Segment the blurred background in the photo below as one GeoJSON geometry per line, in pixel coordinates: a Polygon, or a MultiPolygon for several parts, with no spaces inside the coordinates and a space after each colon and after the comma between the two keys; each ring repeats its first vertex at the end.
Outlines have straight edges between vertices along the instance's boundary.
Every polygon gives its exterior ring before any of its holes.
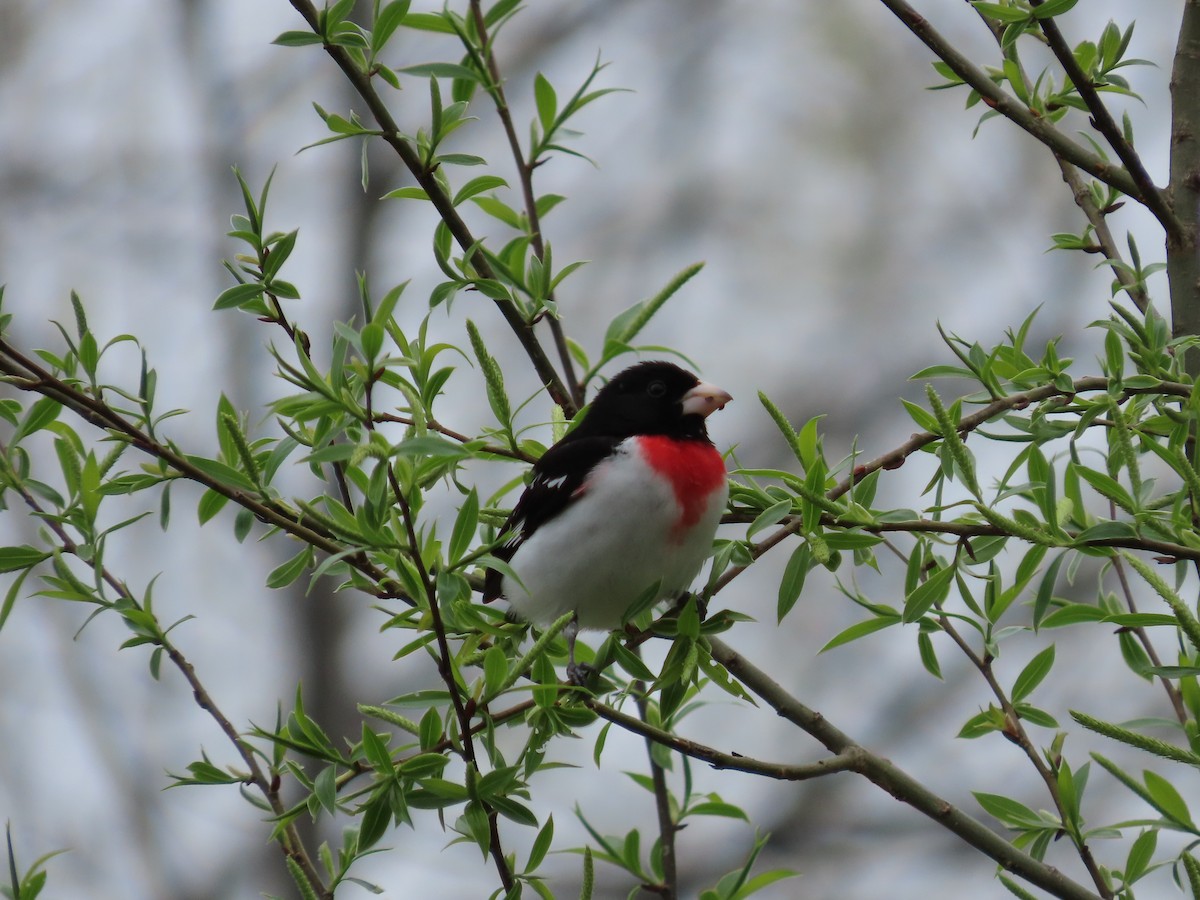
{"type": "MultiPolygon", "coordinates": [[[[609,64],[595,86],[632,88],[591,105],[575,124],[586,133],[573,145],[597,163],[562,157],[538,170],[538,189],[570,198],[543,222],[557,264],[590,259],[559,291],[568,332],[596,357],[608,320],[698,259],[707,265],[648,327],[642,342],[677,347],[737,400],[710,423],[715,442],[746,466],[788,466],[789,453],[754,397],[762,389],[799,425],[819,414],[830,460],[858,448],[870,459],[904,441],[915,428],[897,399],[924,395],[912,372],[951,359],[934,324],[990,346],[1039,306],[1031,348],[1059,334],[1089,374],[1102,343],[1085,325],[1107,315],[1110,275],[1085,256],[1046,252],[1051,233],[1084,227],[1050,155],[1004,120],[987,121],[972,140],[981,108],[964,111],[965,91],[925,92],[937,80],[928,51],[878,2],[535,2],[502,32],[498,55],[520,134],[533,114],[532,79],[542,70],[564,97],[587,76],[598,53],[609,64]]],[[[322,51],[272,46],[276,34],[305,25],[285,0],[55,0],[0,3],[0,279],[19,345],[56,346],[51,318],[70,323],[69,291],[78,290],[100,337],[137,334],[159,374],[159,407],[191,410],[167,427],[176,442],[210,451],[219,391],[269,432],[264,404],[280,391],[265,345],[282,337],[238,312],[212,313],[212,300],[231,282],[220,261],[237,251],[223,233],[241,205],[231,165],[257,189],[276,166],[267,226],[301,234],[284,274],[304,295],[287,308],[325,360],[328,323],[357,314],[355,270],[367,271],[377,294],[410,278],[397,318],[415,330],[439,276],[430,254],[432,211],[424,204],[378,198],[410,181],[380,145],[369,146],[370,186],[362,190],[358,142],[295,152],[327,134],[311,106],[365,113],[322,51]]],[[[231,789],[165,788],[204,749],[217,764],[236,763],[232,750],[173,670],[152,681],[144,648],[116,651],[128,633],[104,615],[77,634],[89,610],[40,599],[22,599],[0,637],[0,817],[11,823],[19,863],[59,848],[45,896],[133,900],[293,895],[261,817],[231,789]]],[[[107,562],[139,594],[152,577],[161,618],[198,616],[174,634],[212,694],[236,725],[270,725],[302,681],[308,710],[333,735],[359,734],[355,701],[379,703],[437,678],[422,658],[391,661],[405,637],[378,630],[385,617],[362,595],[267,591],[262,577],[295,551],[284,541],[236,543],[228,509],[201,530],[194,514],[198,491],[177,485],[167,533],[150,517],[112,540],[107,562]]],[[[990,701],[985,683],[941,641],[942,682],[920,667],[914,629],[894,629],[819,656],[819,648],[862,613],[815,572],[795,613],[777,627],[774,594],[789,550],[781,548],[723,592],[717,601],[756,617],[727,639],[845,731],[983,819],[969,791],[1008,792],[1036,808],[1048,805],[1026,760],[1001,737],[955,741],[960,724],[990,701]]],[[[802,872],[762,897],[1006,897],[990,862],[929,821],[853,775],[786,784],[695,767],[696,787],[740,804],[773,839],[759,863],[802,872]]],[[[642,742],[613,734],[598,770],[587,739],[554,750],[581,767],[538,776],[539,814],[554,812],[559,848],[583,844],[576,804],[602,832],[652,831],[653,800],[621,772],[646,767],[642,742]]],[[[495,887],[491,866],[424,817],[353,871],[396,897],[485,898],[495,887]]],[[[1118,666],[1098,671],[1093,659],[1117,659],[1111,634],[1061,633],[1056,674],[1035,699],[1062,720],[1073,707],[1115,721],[1165,713],[1164,695],[1118,666]]],[[[1139,148],[1157,182],[1166,183],[1170,59],[1181,2],[1142,3],[1130,53],[1160,65],[1123,70],[1146,101],[1114,100],[1133,117],[1139,148]]],[[[772,714],[717,698],[683,726],[688,737],[783,763],[817,760],[823,750],[772,714]]],[[[483,329],[517,399],[532,395],[537,382],[500,317],[484,298],[466,294],[431,316],[430,333],[461,344],[468,315],[483,329]]],[[[755,834],[747,823],[717,820],[691,825],[678,839],[688,897],[740,863],[755,834]]],[[[995,62],[995,42],[963,1],[931,0],[920,8],[974,58],[995,62]]],[[[468,433],[489,422],[477,371],[463,371],[441,409],[441,421],[468,433]]],[[[458,149],[483,155],[515,184],[495,113],[477,98],[475,123],[457,133],[458,149]]],[[[1094,822],[1149,813],[1100,771],[1084,804],[1094,822]]],[[[1069,40],[1098,39],[1110,12],[1126,25],[1130,4],[1089,0],[1061,21],[1069,40]]],[[[919,459],[881,479],[880,503],[917,508],[931,470],[919,459]]],[[[398,66],[457,57],[441,37],[400,30],[385,57],[398,66]]],[[[415,78],[389,100],[402,127],[414,132],[429,112],[426,85],[415,78]]],[[[1144,261],[1161,260],[1161,233],[1129,209],[1112,224],[1138,234],[1144,261]]],[[[1044,641],[1017,636],[998,665],[1008,682],[1044,641]]],[[[563,897],[574,895],[579,857],[563,854],[546,865],[563,897]]],[[[0,521],[4,543],[36,541],[32,523],[12,514],[0,521]]],[[[113,374],[136,385],[137,353],[127,344],[112,353],[113,374]]],[[[600,864],[598,897],[625,897],[633,885],[600,864]]],[[[879,602],[900,602],[886,577],[858,585],[879,602]]],[[[519,473],[499,464],[479,478],[494,487],[519,473]]],[[[549,406],[540,398],[523,413],[528,423],[546,421],[549,406]]],[[[1073,736],[1067,752],[1078,766],[1091,745],[1073,736]]],[[[1099,844],[1101,861],[1119,867],[1125,851],[1099,844]]],[[[507,824],[512,847],[528,846],[533,834],[507,824]]],[[[1155,276],[1150,291],[1166,308],[1165,277],[1155,276]]],[[[1061,853],[1053,861],[1080,879],[1078,862],[1061,853]]],[[[296,466],[295,493],[314,490],[296,466]]],[[[470,224],[485,234],[489,220],[469,211],[470,224]]],[[[120,518],[151,505],[141,496],[120,518]]]]}

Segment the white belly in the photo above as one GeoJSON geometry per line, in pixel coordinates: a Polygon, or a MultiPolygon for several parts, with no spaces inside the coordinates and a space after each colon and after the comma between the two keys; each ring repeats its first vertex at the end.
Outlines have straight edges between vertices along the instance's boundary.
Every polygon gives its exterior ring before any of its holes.
{"type": "Polygon", "coordinates": [[[680,534],[676,527],[682,512],[671,486],[656,474],[627,441],[610,460],[600,464],[587,484],[587,493],[555,519],[543,525],[521,545],[510,562],[522,584],[505,577],[502,590],[516,612],[526,620],[545,625],[572,611],[577,612],[580,628],[605,629],[618,628],[625,613],[657,583],[657,599],[674,598],[689,587],[710,551],[715,528],[726,502],[728,489],[724,481],[711,495],[696,524],[680,534]]]}

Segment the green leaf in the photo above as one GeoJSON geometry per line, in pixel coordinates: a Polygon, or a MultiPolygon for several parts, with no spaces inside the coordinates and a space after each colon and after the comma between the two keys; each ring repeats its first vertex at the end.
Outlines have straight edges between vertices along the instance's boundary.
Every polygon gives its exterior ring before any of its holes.
{"type": "Polygon", "coordinates": [[[291,584],[299,578],[313,562],[313,552],[311,547],[306,546],[303,550],[291,559],[278,567],[268,574],[265,585],[269,588],[276,589],[285,587],[291,584]]]}
{"type": "Polygon", "coordinates": [[[1133,499],[1129,494],[1116,480],[1105,474],[1082,466],[1076,466],[1076,473],[1086,481],[1099,493],[1127,512],[1135,512],[1135,504],[1133,499]]]}
{"type": "Polygon", "coordinates": [[[898,615],[885,615],[870,619],[851,626],[845,629],[825,644],[819,652],[823,652],[853,641],[901,622],[902,618],[898,615]]]}
{"type": "Polygon", "coordinates": [[[769,506],[756,517],[747,530],[746,539],[750,540],[758,533],[779,523],[792,511],[792,498],[785,498],[769,506]]]}
{"type": "Polygon", "coordinates": [[[463,65],[441,62],[431,62],[401,68],[397,71],[420,77],[442,77],[466,80],[476,82],[480,81],[478,73],[473,69],[463,65]]]}
{"type": "Polygon", "coordinates": [[[429,200],[429,197],[424,188],[417,186],[408,186],[396,189],[384,194],[382,199],[408,199],[429,200]]]}
{"type": "Polygon", "coordinates": [[[1035,18],[1039,20],[1043,20],[1057,16],[1073,8],[1079,0],[1046,0],[1040,6],[1033,7],[1032,11],[1035,18]]]}
{"type": "Polygon", "coordinates": [[[1144,783],[1153,804],[1160,812],[1176,823],[1190,830],[1196,830],[1186,803],[1175,787],[1163,777],[1152,771],[1146,770],[1143,774],[1144,783]]]}
{"type": "Polygon", "coordinates": [[[1047,824],[1032,810],[1015,800],[999,795],[982,792],[972,792],[981,806],[987,813],[1006,825],[1016,828],[1043,827],[1047,824]]]}
{"type": "Polygon", "coordinates": [[[394,32],[403,22],[410,6],[410,0],[393,0],[382,8],[372,24],[371,39],[371,50],[375,54],[382,50],[394,32]]]}
{"type": "Polygon", "coordinates": [[[322,44],[322,38],[313,32],[292,30],[283,32],[272,41],[273,44],[288,47],[297,47],[318,44],[322,44]]]}
{"type": "Polygon", "coordinates": [[[482,175],[468,181],[454,196],[453,205],[457,206],[466,200],[486,191],[509,186],[503,178],[493,175],[482,175]]]}
{"type": "Polygon", "coordinates": [[[903,620],[906,623],[916,622],[926,614],[935,604],[939,604],[947,597],[956,569],[954,565],[949,565],[939,569],[924,582],[918,585],[906,598],[903,620]]]}
{"type": "Polygon", "coordinates": [[[781,622],[794,606],[801,594],[807,574],[811,566],[811,549],[807,542],[803,542],[792,552],[779,585],[777,605],[777,621],[781,622]]]}
{"type": "Polygon", "coordinates": [[[468,550],[475,536],[479,515],[479,501],[477,491],[472,488],[459,510],[452,533],[449,548],[449,561],[451,565],[456,564],[468,550]]]}
{"type": "Polygon", "coordinates": [[[213,310],[220,310],[239,307],[256,299],[260,299],[265,289],[262,284],[252,282],[237,284],[223,291],[218,297],[213,306],[213,310]]]}
{"type": "Polygon", "coordinates": [[[539,122],[545,136],[549,137],[554,128],[555,121],[557,114],[557,98],[555,90],[548,80],[540,72],[535,75],[534,86],[535,99],[539,122]]]}
{"type": "Polygon", "coordinates": [[[47,559],[51,554],[28,545],[0,547],[0,573],[27,569],[47,559]]]}
{"type": "Polygon", "coordinates": [[[1050,671],[1055,661],[1055,645],[1051,644],[1032,659],[1025,667],[1015,681],[1011,693],[1011,699],[1014,704],[1024,699],[1037,687],[1050,671]]]}

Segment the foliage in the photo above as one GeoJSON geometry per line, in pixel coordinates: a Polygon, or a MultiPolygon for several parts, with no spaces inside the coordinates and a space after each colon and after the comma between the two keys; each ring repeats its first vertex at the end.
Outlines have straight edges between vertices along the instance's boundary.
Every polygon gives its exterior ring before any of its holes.
{"type": "MultiPolygon", "coordinates": [[[[994,345],[942,332],[953,363],[932,365],[913,377],[963,385],[956,400],[927,384],[925,404],[905,403],[918,433],[876,460],[827,456],[817,418],[796,427],[764,393],[760,401],[796,460],[790,468],[736,470],[726,522],[745,525],[738,538],[718,541],[703,592],[584,651],[601,676],[593,691],[559,681],[565,619],[538,634],[474,600],[518,480],[489,495],[473,479],[478,466],[534,459],[546,448],[523,429],[517,413],[530,402],[560,425],[575,415],[604,367],[638,350],[639,333],[701,267],[695,265],[611,321],[595,350],[566,334],[559,292],[582,263],[557,261],[541,224],[565,198],[535,190],[535,169],[552,155],[582,155],[574,116],[615,89],[601,86],[602,62],[565,90],[538,74],[530,87],[535,115],[523,144],[492,49],[520,0],[415,13],[406,0],[376,1],[366,25],[352,19],[353,0],[318,8],[292,0],[309,29],[285,32],[276,43],[328,55],[367,105],[368,118],[316,109],[333,140],[383,141],[413,178],[384,199],[430,204],[438,216],[431,248],[444,279],[428,296],[429,315],[457,317],[467,335],[462,347],[430,342],[426,326],[404,331],[393,316],[406,285],[378,292],[361,276],[359,315],[321,335],[304,332],[292,313],[304,291],[284,277],[299,234],[266,227],[270,180],[257,190],[238,173],[243,202],[229,232],[246,250],[226,267],[235,281],[214,302],[221,316],[247,312],[276,335],[270,348],[283,389],[267,426],[220,398],[213,453],[197,453],[172,442],[148,355],[131,378],[109,354],[137,337],[96,335],[78,298],[56,348],[28,351],[15,344],[9,313],[0,318],[0,373],[14,391],[0,405],[9,433],[0,446],[0,483],[10,516],[22,509],[38,523],[36,542],[0,548],[0,570],[12,574],[0,622],[29,591],[120,618],[157,679],[165,663],[179,672],[238,753],[240,766],[224,769],[202,753],[175,784],[237,787],[263,813],[301,897],[331,897],[346,881],[379,891],[351,873],[395,828],[449,826],[495,870],[496,896],[557,895],[541,867],[556,845],[554,820],[539,809],[536,778],[564,737],[589,736],[598,764],[614,726],[647,739],[647,770],[630,774],[657,810],[655,833],[602,834],[579,809],[590,843],[579,849],[584,897],[592,894],[597,860],[648,892],[677,897],[676,839],[698,817],[726,818],[730,829],[749,828],[743,810],[693,783],[693,762],[792,781],[854,771],[912,806],[1008,870],[999,879],[1015,896],[1134,897],[1136,883],[1158,867],[1173,866],[1182,891],[1200,899],[1200,868],[1191,852],[1200,830],[1176,781],[1200,760],[1200,625],[1188,575],[1200,559],[1200,475],[1195,436],[1200,400],[1184,311],[1196,308],[1195,282],[1171,283],[1174,333],[1151,301],[1148,280],[1163,264],[1143,264],[1132,236],[1120,250],[1107,223],[1127,197],[1148,207],[1168,237],[1168,267],[1195,223],[1150,181],[1135,154],[1129,117],[1117,127],[1100,96],[1132,94],[1123,76],[1133,26],[1105,25],[1098,39],[1067,47],[1057,22],[1074,0],[973,3],[995,40],[1001,64],[983,68],[966,59],[902,1],[883,0],[938,56],[939,87],[967,89],[967,104],[1013,120],[1054,152],[1086,221],[1080,233],[1054,235],[1055,248],[1100,254],[1114,275],[1111,313],[1094,323],[1099,370],[1081,372],[1056,341],[1030,346],[1031,315],[994,345]],[[229,511],[234,538],[290,538],[299,550],[266,577],[271,589],[321,579],[376,600],[403,656],[422,659],[441,685],[361,706],[362,736],[342,747],[306,711],[301,689],[272,727],[238,727],[226,717],[181,648],[187,632],[158,619],[151,584],[137,593],[109,566],[106,551],[154,500],[163,529],[171,523],[171,486],[181,479],[201,485],[200,522],[229,511]],[[1035,810],[1009,796],[976,792],[979,811],[1012,833],[1009,841],[841,732],[724,643],[745,617],[704,609],[745,570],[782,545],[790,555],[778,589],[778,620],[791,615],[811,571],[826,568],[865,618],[827,640],[826,651],[860,639],[915,640],[920,662],[938,679],[946,653],[964,654],[990,697],[959,731],[962,741],[1007,739],[1024,753],[1048,808],[1035,810]],[[1148,723],[1107,722],[1100,697],[1065,723],[1035,704],[1038,688],[1057,675],[1055,637],[1066,628],[1097,633],[1136,678],[1160,683],[1169,717],[1148,723]],[[722,752],[681,736],[689,713],[724,697],[760,705],[817,738],[830,754],[813,762],[781,763],[722,752]],[[515,398],[482,329],[453,305],[464,291],[486,297],[519,340],[548,397],[515,398]],[[478,155],[447,149],[450,134],[484,127],[470,112],[494,106],[520,175],[514,187],[478,155]],[[475,379],[494,420],[476,436],[442,425],[446,387],[475,379]],[[916,456],[933,468],[917,509],[883,507],[876,499],[881,478],[916,456]],[[1099,770],[1147,805],[1144,819],[1094,822],[1088,804],[1099,770]],[[442,59],[391,68],[383,52],[399,29],[418,29],[441,41],[442,59]],[[1081,728],[1146,755],[1139,777],[1101,754],[1072,755],[1067,742],[1081,728]],[[399,131],[387,108],[400,87],[428,91],[430,118],[414,135],[399,131]],[[881,567],[880,554],[900,560],[900,575],[882,600],[866,595],[853,572],[881,567]],[[304,816],[346,823],[341,846],[307,847],[298,824],[304,816]],[[289,497],[281,475],[299,463],[322,478],[322,491],[289,497]],[[1020,55],[1034,41],[1050,48],[1058,67],[1030,77],[1020,55]],[[1088,115],[1099,138],[1080,143],[1058,127],[1088,115]],[[652,638],[671,642],[657,672],[636,651],[652,638]],[[457,499],[452,522],[437,518],[428,501],[443,491],[457,499]],[[1083,579],[1095,580],[1094,603],[1063,596],[1083,579]],[[995,661],[1020,656],[1016,678],[1001,679],[995,661]],[[527,856],[508,849],[518,829],[533,835],[527,856]],[[1100,858],[1092,847],[1102,837],[1121,848],[1100,858]],[[550,351],[534,326],[549,323],[550,351]]],[[[754,830],[745,862],[699,893],[706,898],[745,898],[794,873],[756,865],[769,837],[754,830]]],[[[11,897],[35,896],[45,880],[41,859],[20,878],[10,844],[11,897]]]]}

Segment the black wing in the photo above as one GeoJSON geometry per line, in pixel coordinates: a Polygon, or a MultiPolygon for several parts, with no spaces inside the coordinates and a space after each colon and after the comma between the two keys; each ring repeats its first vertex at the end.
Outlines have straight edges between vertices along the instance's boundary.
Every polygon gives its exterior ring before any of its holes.
{"type": "MultiPolygon", "coordinates": [[[[493,555],[504,562],[510,560],[525,539],[532,535],[541,525],[557,516],[578,496],[578,492],[596,465],[613,454],[621,439],[610,437],[585,437],[563,440],[549,449],[533,466],[533,477],[501,530],[501,534],[512,533],[510,539],[494,550],[493,555]]],[[[487,569],[482,600],[488,603],[501,595],[502,574],[494,569],[487,569]]]]}

